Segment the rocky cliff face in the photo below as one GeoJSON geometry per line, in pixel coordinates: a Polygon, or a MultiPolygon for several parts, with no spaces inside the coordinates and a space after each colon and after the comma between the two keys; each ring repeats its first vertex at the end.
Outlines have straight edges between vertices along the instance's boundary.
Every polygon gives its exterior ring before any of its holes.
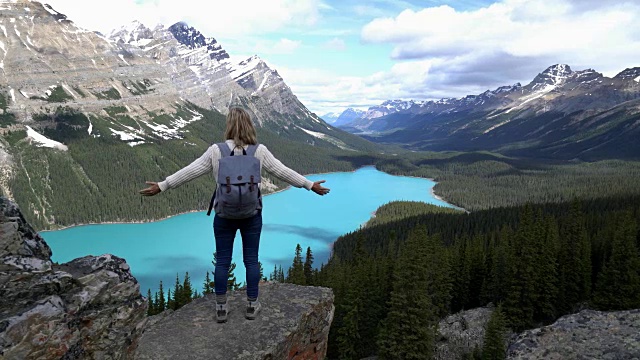
{"type": "Polygon", "coordinates": [[[180,97],[162,66],[145,57],[135,56],[119,45],[94,32],[79,27],[48,5],[24,0],[3,2],[0,11],[0,86],[8,104],[8,110],[14,113],[21,121],[29,121],[33,113],[50,113],[63,103],[86,112],[99,113],[106,107],[123,104],[130,105],[130,112],[144,114],[148,111],[171,110],[171,105],[180,97]],[[140,103],[144,103],[145,111],[140,108],[140,103]],[[145,89],[137,89],[141,83],[145,89]]]}
{"type": "Polygon", "coordinates": [[[147,302],[140,294],[138,284],[124,259],[109,255],[83,257],[61,265],[52,263],[50,248],[25,220],[17,206],[0,196],[0,359],[270,359],[325,359],[329,329],[334,314],[333,295],[330,289],[307,287],[284,284],[266,284],[261,287],[262,312],[255,321],[244,320],[245,292],[234,292],[229,295],[231,310],[228,323],[218,324],[215,320],[214,295],[199,299],[174,312],[168,311],[150,318],[145,317],[147,302]]]}
{"type": "Polygon", "coordinates": [[[136,336],[135,326],[145,315],[146,303],[140,294],[138,284],[129,271],[129,267],[123,259],[108,255],[81,258],[62,265],[52,264],[50,249],[44,241],[26,222],[15,204],[0,196],[0,313],[0,355],[7,359],[47,359],[122,358],[136,336]]]}

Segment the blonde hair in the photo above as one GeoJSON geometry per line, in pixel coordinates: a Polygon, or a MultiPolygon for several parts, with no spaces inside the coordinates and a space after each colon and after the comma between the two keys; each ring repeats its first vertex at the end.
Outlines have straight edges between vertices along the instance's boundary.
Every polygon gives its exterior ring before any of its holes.
{"type": "Polygon", "coordinates": [[[230,109],[227,117],[225,135],[225,140],[233,139],[236,145],[236,146],[253,145],[257,144],[257,135],[249,114],[242,108],[235,107],[230,109]]]}

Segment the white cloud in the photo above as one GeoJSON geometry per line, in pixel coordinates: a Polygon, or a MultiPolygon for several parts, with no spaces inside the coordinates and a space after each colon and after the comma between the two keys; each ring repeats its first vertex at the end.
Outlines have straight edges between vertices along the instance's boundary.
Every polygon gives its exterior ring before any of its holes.
{"type": "Polygon", "coordinates": [[[338,38],[334,38],[324,43],[323,46],[324,47],[330,50],[337,51],[345,51],[347,48],[346,44],[343,39],[338,38]]]}
{"type": "Polygon", "coordinates": [[[363,77],[337,76],[330,72],[317,69],[279,69],[293,90],[308,107],[318,113],[342,110],[347,107],[367,107],[394,98],[422,100],[464,96],[519,82],[525,84],[549,66],[558,63],[567,63],[575,70],[593,68],[611,77],[627,67],[640,66],[640,23],[634,20],[640,16],[640,2],[613,0],[609,2],[589,0],[504,0],[482,8],[470,11],[458,11],[448,6],[426,8],[419,11],[406,10],[393,17],[376,19],[362,28],[361,37],[366,43],[386,43],[394,46],[390,55],[396,62],[391,68],[363,77]]]}
{"type": "Polygon", "coordinates": [[[65,14],[77,24],[88,29],[106,32],[137,19],[148,26],[154,26],[158,23],[169,25],[179,21],[184,21],[197,28],[207,36],[226,37],[268,33],[287,27],[302,27],[315,24],[318,17],[319,8],[323,6],[319,0],[236,0],[232,1],[220,0],[148,0],[144,1],[128,0],[93,1],[61,0],[46,1],[58,11],[65,14]]]}
{"type": "Polygon", "coordinates": [[[394,17],[375,19],[362,29],[361,36],[364,41],[372,43],[390,43],[395,45],[391,55],[393,59],[420,59],[472,57],[479,53],[487,54],[490,59],[497,53],[510,57],[521,58],[524,63],[541,59],[558,59],[554,62],[567,62],[578,67],[592,67],[609,74],[615,73],[627,66],[638,65],[637,60],[640,48],[640,22],[636,21],[640,13],[640,3],[630,1],[619,1],[537,0],[504,0],[486,7],[471,11],[458,11],[446,5],[437,7],[426,8],[419,11],[406,10],[394,17]]]}
{"type": "Polygon", "coordinates": [[[433,61],[408,61],[396,64],[388,71],[378,72],[365,77],[345,76],[338,76],[331,71],[322,69],[291,68],[270,64],[274,66],[299,99],[311,110],[319,114],[324,114],[328,112],[339,112],[348,107],[367,108],[389,99],[423,99],[427,94],[422,93],[429,76],[429,69],[432,65],[433,61]]]}

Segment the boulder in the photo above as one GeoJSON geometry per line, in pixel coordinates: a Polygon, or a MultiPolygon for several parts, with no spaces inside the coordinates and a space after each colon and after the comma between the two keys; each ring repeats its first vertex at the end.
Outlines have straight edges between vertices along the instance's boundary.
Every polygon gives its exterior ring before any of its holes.
{"type": "Polygon", "coordinates": [[[325,358],[329,331],[334,312],[333,293],[329,288],[299,286],[290,284],[266,283],[260,286],[260,301],[263,308],[254,321],[245,319],[246,294],[242,291],[228,293],[229,315],[227,323],[217,323],[215,316],[215,295],[210,295],[197,299],[174,312],[165,312],[150,318],[150,324],[144,328],[133,358],[142,360],[183,359],[208,359],[213,360],[244,359],[280,359],[321,360],[325,358]]]}
{"type": "Polygon", "coordinates": [[[482,349],[486,326],[494,309],[492,306],[488,306],[459,312],[448,316],[439,322],[438,327],[438,335],[434,354],[434,358],[438,360],[445,360],[464,359],[476,349],[482,349]]]}
{"type": "Polygon", "coordinates": [[[51,264],[51,249],[25,220],[16,205],[0,196],[0,357],[11,359],[85,359],[97,358],[106,359],[122,358],[137,336],[136,326],[145,316],[146,302],[140,294],[138,282],[131,274],[125,260],[111,255],[79,258],[62,265],[51,264]]]}
{"type": "Polygon", "coordinates": [[[605,360],[640,359],[640,309],[626,311],[606,312],[591,310],[584,310],[576,314],[564,316],[551,325],[526,331],[520,334],[508,348],[507,359],[594,359],[605,360]]]}

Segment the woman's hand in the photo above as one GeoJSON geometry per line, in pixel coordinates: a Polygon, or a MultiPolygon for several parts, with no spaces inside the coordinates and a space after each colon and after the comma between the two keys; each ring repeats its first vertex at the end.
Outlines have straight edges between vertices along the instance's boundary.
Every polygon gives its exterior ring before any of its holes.
{"type": "Polygon", "coordinates": [[[144,196],[153,196],[161,192],[160,187],[159,189],[158,183],[154,182],[150,182],[148,180],[145,184],[150,185],[152,185],[142,190],[140,190],[140,194],[144,196]]]}
{"type": "Polygon", "coordinates": [[[317,181],[313,183],[313,185],[311,189],[313,191],[317,194],[322,196],[327,194],[330,192],[330,188],[326,188],[320,185],[321,184],[325,182],[325,180],[320,180],[322,181],[317,181]]]}

